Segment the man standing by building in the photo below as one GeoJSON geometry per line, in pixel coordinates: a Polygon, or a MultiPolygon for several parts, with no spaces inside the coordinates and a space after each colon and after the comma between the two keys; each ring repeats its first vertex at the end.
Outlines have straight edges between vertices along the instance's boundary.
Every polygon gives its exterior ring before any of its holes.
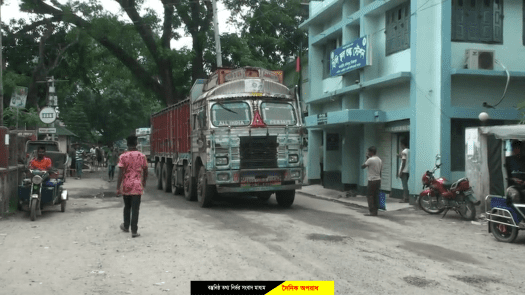
{"type": "Polygon", "coordinates": [[[376,146],[370,146],[368,150],[365,163],[361,166],[362,170],[368,167],[368,175],[367,198],[370,213],[364,215],[366,216],[378,216],[379,200],[379,192],[381,184],[381,180],[382,160],[376,155],[377,151],[376,146]]]}
{"type": "Polygon", "coordinates": [[[129,232],[130,225],[133,238],[140,236],[138,232],[138,222],[141,199],[148,175],[148,165],[145,155],[137,150],[137,138],[134,134],[127,138],[128,151],[123,153],[120,157],[118,163],[119,171],[119,175],[117,183],[117,195],[123,195],[124,203],[124,223],[120,224],[120,229],[125,232],[129,232]]]}
{"type": "Polygon", "coordinates": [[[409,180],[409,154],[408,141],[405,137],[401,140],[401,144],[402,152],[397,156],[401,158],[401,166],[398,175],[399,178],[401,178],[403,190],[403,199],[399,202],[402,203],[408,203],[409,201],[408,178],[409,180]]]}

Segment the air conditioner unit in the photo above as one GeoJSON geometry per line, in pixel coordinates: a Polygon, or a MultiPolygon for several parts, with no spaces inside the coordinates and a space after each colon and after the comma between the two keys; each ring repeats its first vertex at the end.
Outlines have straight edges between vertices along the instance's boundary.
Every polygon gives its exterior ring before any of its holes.
{"type": "Polygon", "coordinates": [[[494,50],[487,50],[467,49],[465,59],[465,69],[472,69],[493,70],[495,61],[494,50]]]}

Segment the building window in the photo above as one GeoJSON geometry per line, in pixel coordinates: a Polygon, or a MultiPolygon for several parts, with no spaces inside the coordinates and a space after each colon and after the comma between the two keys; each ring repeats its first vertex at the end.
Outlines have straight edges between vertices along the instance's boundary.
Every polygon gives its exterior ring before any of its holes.
{"type": "Polygon", "coordinates": [[[503,0],[452,0],[452,41],[460,41],[476,43],[492,43],[503,44],[503,0]]]}
{"type": "Polygon", "coordinates": [[[406,2],[394,8],[387,11],[385,17],[386,27],[385,31],[386,39],[386,44],[385,53],[387,56],[394,53],[410,48],[410,2],[406,2]]]}
{"type": "Polygon", "coordinates": [[[325,46],[324,56],[323,61],[323,79],[327,79],[327,78],[331,77],[330,70],[331,56],[331,52],[337,48],[339,46],[341,46],[339,40],[335,39],[328,41],[325,46]]]}

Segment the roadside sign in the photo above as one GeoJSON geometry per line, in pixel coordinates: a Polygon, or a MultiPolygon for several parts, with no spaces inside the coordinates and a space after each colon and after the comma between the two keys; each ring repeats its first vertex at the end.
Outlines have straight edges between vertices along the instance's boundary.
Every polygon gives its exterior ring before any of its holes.
{"type": "Polygon", "coordinates": [[[43,123],[49,124],[53,123],[56,119],[57,115],[55,109],[52,107],[45,107],[40,111],[39,115],[40,119],[43,123]]]}
{"type": "Polygon", "coordinates": [[[42,134],[55,134],[56,132],[56,128],[39,128],[38,132],[42,134]]]}
{"type": "Polygon", "coordinates": [[[28,89],[29,88],[25,87],[16,86],[13,93],[11,98],[10,107],[21,108],[25,108],[28,90],[28,89]]]}

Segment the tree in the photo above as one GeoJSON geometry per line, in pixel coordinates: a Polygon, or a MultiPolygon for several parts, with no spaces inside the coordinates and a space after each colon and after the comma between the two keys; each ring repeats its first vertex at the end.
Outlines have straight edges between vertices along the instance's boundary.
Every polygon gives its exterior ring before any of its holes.
{"type": "Polygon", "coordinates": [[[130,20],[132,24],[120,22],[117,18],[104,11],[98,0],[92,0],[87,3],[76,1],[63,5],[56,0],[51,0],[52,5],[47,4],[44,0],[22,0],[21,10],[46,17],[40,22],[61,22],[71,24],[82,30],[114,55],[125,66],[130,70],[137,82],[141,83],[143,87],[153,92],[168,105],[172,104],[186,96],[190,84],[188,72],[191,71],[193,80],[204,77],[204,60],[203,56],[206,32],[210,29],[213,12],[210,1],[202,0],[189,1],[169,0],[160,0],[164,7],[164,18],[162,23],[151,10],[142,15],[139,12],[144,1],[139,0],[116,0],[130,20]],[[185,63],[188,52],[178,52],[171,49],[170,44],[171,40],[181,37],[174,33],[174,29],[181,27],[183,22],[187,31],[193,38],[192,64],[185,63]],[[137,45],[131,48],[123,46],[115,36],[119,31],[127,30],[131,25],[139,36],[144,49],[138,57],[133,50],[137,45]],[[144,59],[151,62],[147,68],[143,63],[144,59]]]}
{"type": "Polygon", "coordinates": [[[18,122],[19,129],[22,129],[26,127],[29,129],[34,129],[40,121],[38,113],[35,108],[30,108],[26,111],[27,110],[18,110],[18,114],[16,108],[9,107],[9,108],[4,109],[3,116],[4,121],[4,125],[10,127],[16,127],[18,122]],[[17,121],[17,116],[19,117],[17,121]]]}
{"type": "Polygon", "coordinates": [[[75,83],[63,83],[59,89],[59,103],[61,114],[64,113],[64,120],[67,125],[75,126],[79,120],[78,116],[85,116],[85,122],[90,122],[75,129],[86,129],[85,138],[91,141],[110,143],[127,136],[135,130],[135,128],[148,126],[151,113],[161,108],[163,104],[156,96],[141,85],[134,82],[132,73],[121,65],[120,61],[99,44],[92,39],[88,38],[74,45],[64,58],[64,64],[72,75],[68,78],[75,83]]]}
{"type": "Polygon", "coordinates": [[[240,35],[225,35],[220,41],[225,44],[223,57],[230,65],[239,66],[259,65],[271,69],[279,69],[284,65],[286,57],[298,55],[301,50],[306,51],[308,46],[307,32],[298,29],[299,24],[305,21],[308,17],[302,0],[224,0],[225,5],[232,11],[232,16],[229,21],[239,29],[240,35]]]}
{"type": "Polygon", "coordinates": [[[12,20],[9,26],[3,26],[5,36],[3,42],[4,46],[4,56],[6,63],[5,75],[6,93],[7,103],[4,99],[4,104],[8,104],[10,96],[13,90],[17,86],[24,86],[29,88],[26,106],[39,109],[39,105],[45,101],[47,91],[45,83],[39,86],[37,82],[46,80],[47,74],[58,66],[64,53],[70,45],[66,37],[66,28],[55,26],[49,23],[45,27],[39,26],[26,29],[28,25],[24,20],[20,20],[16,21],[12,20]],[[54,46],[49,46],[51,42],[54,46]]]}

